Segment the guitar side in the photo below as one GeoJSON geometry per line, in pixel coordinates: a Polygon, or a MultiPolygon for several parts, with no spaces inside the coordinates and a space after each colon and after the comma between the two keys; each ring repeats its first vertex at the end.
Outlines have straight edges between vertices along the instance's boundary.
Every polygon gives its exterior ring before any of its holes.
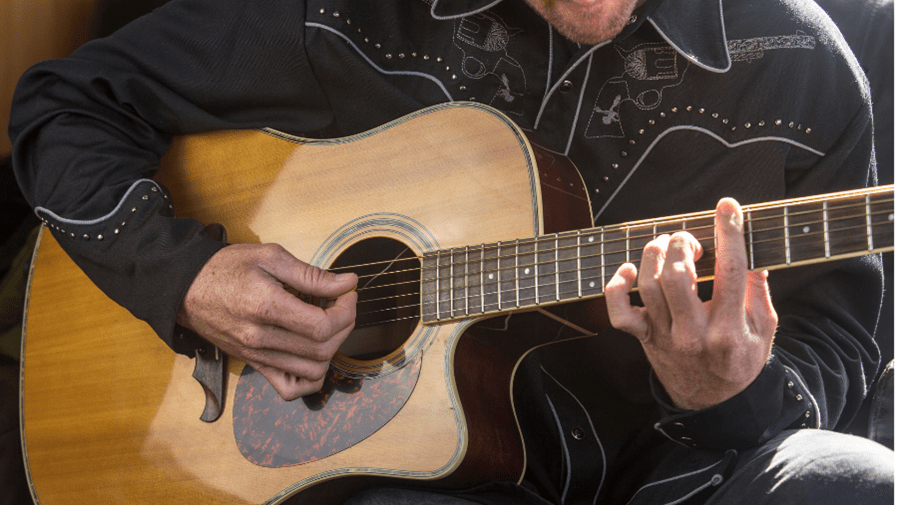
{"type": "MultiPolygon", "coordinates": [[[[281,503],[294,494],[300,502],[321,503],[316,496],[337,488],[349,489],[381,478],[433,482],[470,482],[478,474],[503,462],[483,462],[490,450],[469,448],[470,435],[489,415],[460,404],[458,387],[474,389],[479,386],[455,378],[456,347],[472,320],[426,328],[419,325],[396,351],[379,360],[338,359],[335,368],[376,378],[376,370],[421,366],[416,385],[400,411],[388,423],[358,443],[327,457],[273,469],[249,462],[235,445],[232,408],[244,363],[231,359],[227,370],[225,412],[214,424],[198,420],[206,399],[191,375],[194,360],[173,354],[145,324],[111,301],[86,278],[49,234],[42,234],[33,264],[23,337],[22,396],[23,448],[32,489],[37,503],[193,502],[198,503],[281,503]]],[[[178,214],[224,224],[233,243],[279,243],[300,259],[326,268],[346,250],[370,238],[388,237],[421,254],[432,249],[523,237],[581,226],[590,215],[586,196],[580,199],[581,221],[568,223],[562,213],[545,215],[543,198],[570,198],[539,179],[581,181],[572,166],[536,171],[533,152],[517,128],[482,107],[447,105],[429,109],[363,135],[331,141],[305,141],[257,132],[220,132],[180,139],[168,155],[158,179],[171,190],[178,214]]],[[[513,368],[507,367],[496,386],[507,397],[513,368]]],[[[502,478],[515,481],[521,473],[522,454],[502,478]]],[[[509,429],[492,437],[519,437],[509,429]]]]}

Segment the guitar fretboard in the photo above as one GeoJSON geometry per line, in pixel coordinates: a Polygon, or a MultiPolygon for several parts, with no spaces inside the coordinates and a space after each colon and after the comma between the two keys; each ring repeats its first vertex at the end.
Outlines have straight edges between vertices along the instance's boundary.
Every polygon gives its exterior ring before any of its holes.
{"type": "MultiPolygon", "coordinates": [[[[684,230],[694,235],[705,251],[696,265],[699,280],[712,278],[715,266],[714,211],[567,232],[544,236],[436,251],[422,257],[422,321],[432,323],[536,307],[601,296],[607,283],[623,263],[634,263],[638,268],[644,246],[658,236],[684,230]]],[[[885,251],[893,248],[894,199],[892,185],[875,188],[762,204],[744,206],[744,233],[750,270],[774,269],[885,251]]]]}

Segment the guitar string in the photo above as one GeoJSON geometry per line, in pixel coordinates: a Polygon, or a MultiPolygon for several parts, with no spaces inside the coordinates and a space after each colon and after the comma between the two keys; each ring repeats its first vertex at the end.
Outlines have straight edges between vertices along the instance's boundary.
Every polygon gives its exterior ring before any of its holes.
{"type": "MultiPolygon", "coordinates": [[[[521,301],[523,288],[525,290],[524,299],[526,305],[530,305],[531,298],[528,293],[533,289],[535,302],[539,305],[541,299],[548,302],[566,300],[579,297],[585,289],[588,293],[596,288],[589,286],[589,282],[599,279],[602,286],[605,282],[607,276],[605,272],[597,276],[586,276],[580,275],[579,278],[553,281],[549,283],[540,284],[540,279],[549,276],[555,277],[558,273],[554,271],[536,275],[535,285],[522,288],[502,289],[503,285],[516,281],[514,277],[510,279],[501,279],[485,284],[476,281],[470,286],[457,286],[441,289],[439,292],[454,294],[457,287],[462,294],[468,288],[477,293],[463,297],[452,297],[452,303],[463,302],[466,306],[459,305],[459,309],[450,309],[450,318],[458,311],[465,310],[472,311],[470,300],[475,299],[474,309],[475,313],[489,310],[482,306],[482,299],[480,291],[486,286],[498,285],[500,289],[494,292],[484,293],[484,297],[496,298],[498,302],[503,299],[502,294],[517,293],[516,300],[521,301]],[[537,298],[541,287],[549,292],[549,296],[537,298]],[[562,285],[568,285],[578,283],[579,289],[563,289],[562,285]],[[587,283],[587,288],[583,288],[584,283],[587,283]]],[[[417,296],[420,292],[407,292],[374,300],[359,300],[358,305],[376,301],[397,300],[404,297],[417,296]]],[[[421,303],[396,307],[390,307],[374,312],[399,310],[420,307],[421,303]]],[[[624,262],[616,262],[605,266],[609,273],[617,270],[624,262]]],[[[696,275],[703,277],[712,273],[709,269],[701,270],[696,275]]],[[[579,272],[575,270],[558,271],[559,276],[579,272]]],[[[435,310],[434,314],[424,314],[424,316],[440,315],[438,305],[434,302],[435,310]]],[[[598,265],[587,269],[581,268],[581,272],[600,269],[598,265]]],[[[361,313],[356,317],[361,317],[373,312],[371,311],[361,313]]],[[[527,276],[522,279],[527,282],[535,276],[527,276]]],[[[771,265],[784,264],[781,260],[771,265]]],[[[604,292],[604,286],[599,288],[599,293],[604,292]]],[[[438,292],[432,291],[425,293],[430,295],[438,292]]],[[[477,275],[481,272],[477,272],[473,275],[477,275]]],[[[517,280],[522,281],[521,276],[517,280]]],[[[449,303],[448,299],[443,303],[449,303]]],[[[611,278],[611,274],[607,277],[611,278]]]]}
{"type": "MultiPolygon", "coordinates": [[[[878,200],[876,201],[867,201],[853,205],[834,206],[825,210],[829,213],[836,213],[842,209],[849,209],[865,207],[867,211],[863,214],[859,214],[847,216],[842,216],[832,219],[817,221],[787,223],[786,225],[771,228],[757,229],[752,230],[753,234],[762,234],[767,231],[795,229],[801,227],[812,226],[825,223],[833,223],[846,220],[885,214],[887,211],[873,213],[868,211],[873,206],[890,203],[887,201],[878,200]]],[[[535,269],[535,285],[526,287],[527,290],[534,289],[534,301],[540,304],[539,288],[550,286],[554,287],[548,301],[551,302],[554,298],[558,300],[562,296],[562,291],[559,280],[552,283],[543,285],[539,284],[539,277],[562,275],[577,270],[569,271],[551,272],[540,274],[539,269],[535,269]]],[[[750,222],[763,221],[767,219],[774,219],[779,221],[785,217],[788,218],[797,219],[803,215],[824,213],[825,209],[814,209],[790,213],[788,210],[786,216],[775,209],[778,213],[768,216],[752,216],[751,212],[759,213],[760,209],[745,209],[749,212],[746,222],[750,222]]],[[[817,232],[810,235],[806,233],[794,236],[795,239],[828,233],[838,234],[852,229],[869,228],[869,234],[873,234],[873,229],[889,223],[877,222],[866,222],[866,224],[855,226],[839,228],[832,230],[817,232]]],[[[590,244],[572,244],[574,245],[541,250],[520,252],[511,257],[517,256],[534,254],[538,255],[542,253],[551,253],[564,248],[589,247],[590,244]]],[[[652,227],[655,232],[658,226],[663,226],[667,223],[682,221],[686,222],[688,220],[679,218],[675,220],[667,220],[658,221],[640,226],[628,227],[621,227],[617,229],[633,229],[648,228],[652,227]]],[[[408,305],[383,309],[362,313],[357,317],[362,317],[382,312],[393,312],[404,309],[410,309],[421,308],[420,304],[408,305]]],[[[540,237],[532,240],[526,241],[538,248],[541,242],[547,242],[551,241],[556,242],[560,239],[566,239],[560,234],[548,237],[540,237]]],[[[465,301],[466,306],[457,308],[447,317],[454,317],[456,312],[472,310],[468,302],[470,299],[481,300],[481,293],[477,293],[473,296],[466,296],[465,301]]],[[[509,290],[501,290],[495,293],[484,294],[492,297],[497,296],[497,310],[504,310],[507,308],[517,308],[512,306],[506,307],[500,307],[501,294],[510,292],[521,291],[514,289],[509,290]]],[[[418,292],[407,293],[409,292],[391,297],[383,297],[379,299],[368,300],[369,302],[396,299],[418,295],[418,292]]],[[[421,318],[421,313],[416,315],[371,323],[360,327],[368,326],[372,324],[383,324],[388,322],[395,321],[421,318]]],[[[779,237],[770,239],[750,242],[755,246],[763,245],[766,242],[774,242],[781,243],[786,237],[779,237]]],[[[580,282],[587,280],[601,278],[604,282],[605,278],[603,275],[596,277],[591,277],[561,281],[561,284],[580,282]]],[[[613,240],[617,242],[631,240],[641,240],[654,235],[646,236],[627,236],[613,240]]],[[[695,216],[687,219],[694,221],[714,217],[714,212],[709,213],[695,216]]],[[[544,262],[543,264],[559,263],[559,261],[575,261],[579,258],[566,258],[544,262]]],[[[471,275],[480,275],[482,271],[478,270],[473,273],[469,272],[462,274],[465,278],[466,285],[471,275]]],[[[520,264],[516,266],[501,268],[501,270],[518,269],[529,266],[520,264]]],[[[476,311],[481,311],[489,312],[489,310],[479,304],[475,304],[476,311]]],[[[456,285],[439,291],[446,292],[452,293],[456,289],[456,285]]],[[[475,291],[479,291],[484,286],[479,283],[475,283],[473,287],[475,291]]],[[[452,263],[461,265],[470,264],[471,259],[460,262],[452,263]]],[[[457,250],[451,250],[451,254],[466,252],[458,248],[457,250]]],[[[475,246],[474,251],[482,250],[486,250],[486,244],[479,248],[475,246]]],[[[490,261],[501,261],[502,257],[491,257],[490,261]]],[[[620,264],[604,265],[610,269],[613,267],[617,268],[620,264]]],[[[399,261],[411,261],[418,260],[418,258],[408,258],[399,261]]],[[[625,251],[616,251],[615,254],[627,253],[636,249],[625,251]]],[[[459,286],[460,291],[464,289],[467,293],[468,286],[459,286]]],[[[503,281],[500,274],[500,279],[497,279],[497,283],[501,286],[503,281]]],[[[473,261],[477,263],[482,263],[481,259],[477,258],[473,261]]],[[[498,253],[502,245],[497,245],[497,251],[498,253]]],[[[715,226],[714,225],[702,227],[702,229],[707,228],[715,226]]],[[[522,243],[520,240],[518,243],[519,250],[522,243]]],[[[513,243],[508,243],[507,247],[515,245],[513,243]]],[[[526,295],[526,302],[531,299],[526,295]]],[[[687,231],[696,231],[696,229],[688,229],[687,231]]],[[[451,265],[440,265],[446,268],[451,265]]],[[[535,263],[534,267],[541,263],[535,263]]],[[[486,270],[483,272],[489,272],[492,270],[486,270]]],[[[412,281],[417,284],[420,281],[412,281]]],[[[575,234],[571,239],[577,237],[575,234]]],[[[574,295],[573,289],[570,293],[574,295]]],[[[599,231],[606,231],[603,228],[599,231]]],[[[439,316],[439,312],[434,313],[439,316]]],[[[396,273],[400,272],[391,272],[391,274],[396,273]]],[[[565,295],[569,294],[566,290],[565,295]]],[[[426,317],[431,314],[425,314],[426,317]]],[[[470,248],[467,252],[471,252],[470,248]]],[[[396,259],[391,262],[398,261],[396,259]]],[[[378,287],[383,288],[383,285],[378,287]]]]}
{"type": "MultiPolygon", "coordinates": [[[[436,271],[440,268],[449,268],[453,266],[460,266],[484,264],[488,259],[490,263],[501,263],[506,260],[524,256],[529,258],[535,255],[539,256],[565,249],[598,247],[601,243],[591,243],[558,248],[533,251],[527,251],[505,256],[487,257],[441,265],[437,265],[390,272],[387,275],[428,270],[436,271]]],[[[643,247],[601,252],[597,254],[580,255],[568,258],[553,259],[531,263],[520,263],[516,265],[501,265],[495,269],[476,270],[477,273],[496,273],[501,276],[503,272],[524,268],[535,268],[535,275],[550,275],[556,272],[540,274],[536,272],[540,266],[556,264],[560,262],[599,258],[631,253],[642,251],[643,247]]],[[[838,228],[831,230],[810,232],[788,238],[796,242],[803,239],[826,235],[838,235],[844,232],[870,227],[867,223],[862,225],[838,228]]],[[[783,244],[785,240],[784,235],[774,238],[749,242],[755,249],[753,257],[764,256],[766,246],[770,244],[783,244]]],[[[357,289],[357,292],[373,289],[380,289],[408,284],[419,284],[420,279],[380,285],[357,289]]],[[[427,281],[442,281],[472,275],[472,272],[454,274],[425,279],[427,281]]],[[[753,234],[761,234],[765,232],[813,225],[819,223],[801,223],[794,226],[757,230],[753,230],[753,234]]],[[[890,225],[886,222],[880,222],[869,225],[872,229],[890,225]]],[[[651,234],[628,239],[637,241],[653,237],[651,234]]],[[[714,249],[706,248],[709,254],[715,255],[714,249]]],[[[699,240],[710,242],[712,237],[699,240]]],[[[409,258],[402,261],[418,260],[418,258],[409,258]]],[[[774,251],[781,251],[782,247],[776,247],[774,251]]],[[[828,242],[838,242],[839,237],[835,240],[828,240],[828,242]]],[[[636,263],[640,260],[634,259],[630,263],[636,263]]],[[[860,216],[854,216],[846,219],[853,219],[860,216]]],[[[360,275],[360,279],[369,277],[360,275]]],[[[386,274],[375,274],[378,276],[386,274]]]]}
{"type": "MultiPolygon", "coordinates": [[[[619,233],[623,231],[648,229],[681,222],[685,227],[688,220],[695,221],[710,219],[714,218],[714,210],[690,218],[672,217],[646,224],[632,226],[614,225],[608,228],[602,227],[558,233],[554,235],[537,237],[518,241],[518,246],[524,246],[537,245],[560,239],[564,239],[608,233],[619,233]],[[588,230],[592,233],[583,233],[588,230]]],[[[770,216],[762,216],[746,219],[746,223],[769,220],[775,220],[782,221],[783,215],[780,211],[783,207],[776,208],[749,210],[756,213],[766,210],[775,210],[779,212],[770,216]]],[[[868,207],[867,203],[856,204],[831,207],[827,209],[827,213],[835,213],[841,210],[868,207]]],[[[607,240],[603,243],[612,243],[629,240],[639,240],[656,235],[637,235],[607,240]]],[[[670,232],[681,231],[697,232],[714,228],[714,224],[689,228],[680,227],[676,230],[670,230],[670,232]]],[[[787,217],[794,217],[812,214],[823,214],[824,208],[790,213],[787,217]]],[[[335,268],[333,271],[372,266],[387,263],[391,260],[344,267],[335,268]]],[[[756,233],[785,229],[784,225],[778,227],[752,230],[756,233]]],[[[501,247],[492,243],[472,246],[470,250],[484,249],[488,246],[493,247],[501,247]]],[[[464,251],[464,247],[442,251],[436,251],[430,255],[446,254],[447,252],[464,251]]],[[[868,215],[866,210],[865,214],[859,215],[844,216],[833,220],[834,221],[857,218],[868,215]]],[[[892,199],[890,199],[871,203],[871,205],[892,203],[892,199]]],[[[558,249],[568,249],[588,244],[575,244],[558,249]]],[[[514,246],[515,242],[500,243],[509,247],[514,246]]],[[[821,221],[812,221],[804,224],[815,224],[825,222],[821,221]]],[[[553,249],[543,249],[548,252],[553,249]]],[[[832,222],[829,218],[826,222],[832,222]]]]}
{"type": "MultiPolygon", "coordinates": [[[[489,257],[491,261],[513,258],[535,253],[549,253],[585,247],[616,244],[620,242],[650,240],[662,234],[656,233],[612,238],[585,244],[574,244],[551,248],[524,251],[520,251],[521,246],[528,248],[532,245],[539,249],[539,244],[565,240],[576,239],[579,235],[574,232],[563,232],[563,233],[515,242],[506,242],[495,245],[491,244],[484,244],[467,249],[459,248],[433,252],[427,256],[440,258],[458,253],[485,251],[489,248],[498,252],[503,248],[518,247],[519,252],[500,256],[489,257]]],[[[814,226],[826,223],[836,224],[842,221],[886,214],[891,211],[882,211],[836,217],[832,219],[794,223],[787,226],[782,225],[768,228],[753,229],[752,234],[760,234],[798,228],[802,226],[814,226]]],[[[610,233],[618,233],[622,230],[656,228],[675,221],[666,221],[632,228],[626,227],[615,230],[595,229],[599,232],[586,234],[582,236],[610,233]]],[[[335,268],[328,271],[337,272],[390,263],[398,260],[383,261],[335,268]]],[[[770,220],[783,221],[783,214],[773,216],[755,217],[745,222],[752,222],[770,220]]],[[[472,260],[461,260],[435,266],[446,268],[470,264],[472,260]]],[[[758,245],[767,242],[783,242],[783,236],[759,241],[748,241],[747,245],[758,245]]],[[[715,228],[714,224],[680,230],[694,233],[715,228]]],[[[823,211],[807,211],[802,213],[787,214],[788,219],[803,215],[820,213],[823,211]]],[[[618,250],[613,253],[630,253],[642,250],[642,247],[618,250]]],[[[861,206],[845,207],[828,209],[829,213],[844,209],[857,208],[861,206]]],[[[419,271],[424,268],[414,268],[393,272],[398,273],[419,271]]],[[[847,230],[851,227],[834,228],[833,233],[847,230]]],[[[707,219],[715,215],[692,218],[692,220],[707,219]]],[[[412,261],[420,259],[416,258],[403,258],[398,261],[412,261]]],[[[700,240],[712,241],[715,237],[704,237],[700,240]]],[[[369,277],[360,275],[360,280],[369,277]]],[[[795,237],[809,236],[807,233],[795,237]]],[[[871,223],[872,226],[885,223],[871,223]]],[[[868,225],[859,225],[858,229],[868,225]]]]}
{"type": "MultiPolygon", "coordinates": [[[[452,297],[453,302],[465,302],[464,307],[461,303],[448,314],[447,318],[462,317],[455,314],[463,311],[474,312],[474,315],[496,311],[518,308],[523,299],[525,306],[544,304],[581,297],[581,293],[586,290],[570,289],[562,289],[561,285],[580,284],[599,279],[601,288],[590,287],[586,288],[587,296],[603,294],[606,275],[602,274],[595,276],[581,276],[575,279],[567,279],[546,284],[539,284],[539,277],[555,276],[557,272],[548,272],[537,275],[537,279],[534,285],[521,288],[502,289],[503,284],[513,283],[517,279],[501,279],[486,285],[490,286],[497,285],[501,289],[483,295],[491,298],[490,303],[480,303],[482,297],[480,291],[485,285],[478,283],[468,286],[478,293],[462,297],[452,297]],[[508,305],[499,306],[501,300],[505,301],[501,295],[505,293],[516,293],[520,293],[516,300],[516,305],[511,305],[511,298],[508,305]],[[550,295],[546,297],[538,296],[540,287],[552,287],[557,289],[549,289],[550,295]],[[496,309],[487,309],[485,305],[495,305],[496,309]],[[476,302],[473,306],[468,303],[472,298],[476,302]],[[525,292],[524,297],[520,296],[523,288],[525,292]],[[529,296],[532,289],[535,296],[529,296]],[[495,297],[496,301],[491,300],[495,297]]],[[[409,309],[420,308],[422,304],[416,303],[397,307],[393,307],[360,313],[356,317],[361,317],[382,312],[391,312],[403,309],[409,309]]],[[[439,316],[442,311],[437,310],[433,313],[412,316],[404,318],[386,320],[359,326],[363,327],[378,324],[383,324],[394,321],[433,315],[439,316]]],[[[419,292],[408,292],[395,296],[378,299],[381,301],[419,295],[419,292]]],[[[605,265],[610,271],[617,270],[624,262],[605,265]]],[[[440,293],[453,293],[456,287],[439,290],[440,293]]],[[[577,270],[558,271],[559,275],[578,272],[577,270]]],[[[460,292],[464,292],[464,286],[458,286],[460,292]]],[[[528,276],[524,280],[533,279],[533,276],[528,276]]],[[[359,304],[365,303],[365,300],[360,300],[359,304]]],[[[591,268],[595,270],[600,266],[596,266],[591,268]]],[[[581,272],[589,271],[582,268],[581,272]]],[[[704,274],[710,272],[700,271],[704,274]]],[[[427,294],[438,293],[434,291],[427,294]]],[[[448,299],[443,303],[449,303],[448,299]]]]}

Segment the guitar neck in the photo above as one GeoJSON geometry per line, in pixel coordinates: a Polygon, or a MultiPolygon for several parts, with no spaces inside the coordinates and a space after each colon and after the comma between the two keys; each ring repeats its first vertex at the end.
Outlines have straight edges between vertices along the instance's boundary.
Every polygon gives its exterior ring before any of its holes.
{"type": "MultiPolygon", "coordinates": [[[[623,263],[634,263],[638,268],[644,246],[658,236],[683,230],[695,235],[705,252],[696,265],[699,280],[713,278],[715,263],[714,211],[703,212],[573,231],[544,236],[436,251],[425,255],[422,260],[422,321],[428,324],[488,314],[507,312],[602,296],[606,284],[623,263]]],[[[744,233],[750,270],[776,269],[875,253],[893,249],[894,191],[892,185],[775,202],[744,206],[744,233]]]]}

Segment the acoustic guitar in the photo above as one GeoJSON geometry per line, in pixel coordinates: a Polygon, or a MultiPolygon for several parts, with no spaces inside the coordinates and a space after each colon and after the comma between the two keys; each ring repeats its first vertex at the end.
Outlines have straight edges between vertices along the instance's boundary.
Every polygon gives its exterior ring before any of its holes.
{"type": "MultiPolygon", "coordinates": [[[[156,179],[170,188],[178,214],[225,225],[231,243],[279,243],[300,259],[324,268],[355,271],[360,277],[357,327],[334,359],[323,391],[292,402],[282,401],[259,373],[212,348],[198,350],[196,359],[171,353],[150,328],[101,293],[66,255],[49,232],[41,234],[32,265],[23,338],[21,381],[22,448],[36,504],[206,503],[217,504],[338,503],[363,486],[392,483],[458,487],[490,480],[520,481],[525,467],[524,447],[511,399],[511,383],[518,361],[545,341],[500,333],[485,339],[475,324],[494,316],[536,311],[554,319],[553,306],[602,297],[604,286],[622,262],[638,262],[643,246],[656,235],[689,229],[708,251],[696,266],[703,280],[714,273],[713,211],[594,228],[584,182],[569,160],[541,148],[505,116],[481,104],[451,103],[428,108],[357,136],[325,141],[292,137],[273,131],[222,131],[177,138],[156,179]]],[[[744,207],[746,243],[752,270],[771,269],[886,251],[893,248],[893,187],[882,187],[744,207]]],[[[590,334],[571,324],[575,337],[590,334]]]]}

